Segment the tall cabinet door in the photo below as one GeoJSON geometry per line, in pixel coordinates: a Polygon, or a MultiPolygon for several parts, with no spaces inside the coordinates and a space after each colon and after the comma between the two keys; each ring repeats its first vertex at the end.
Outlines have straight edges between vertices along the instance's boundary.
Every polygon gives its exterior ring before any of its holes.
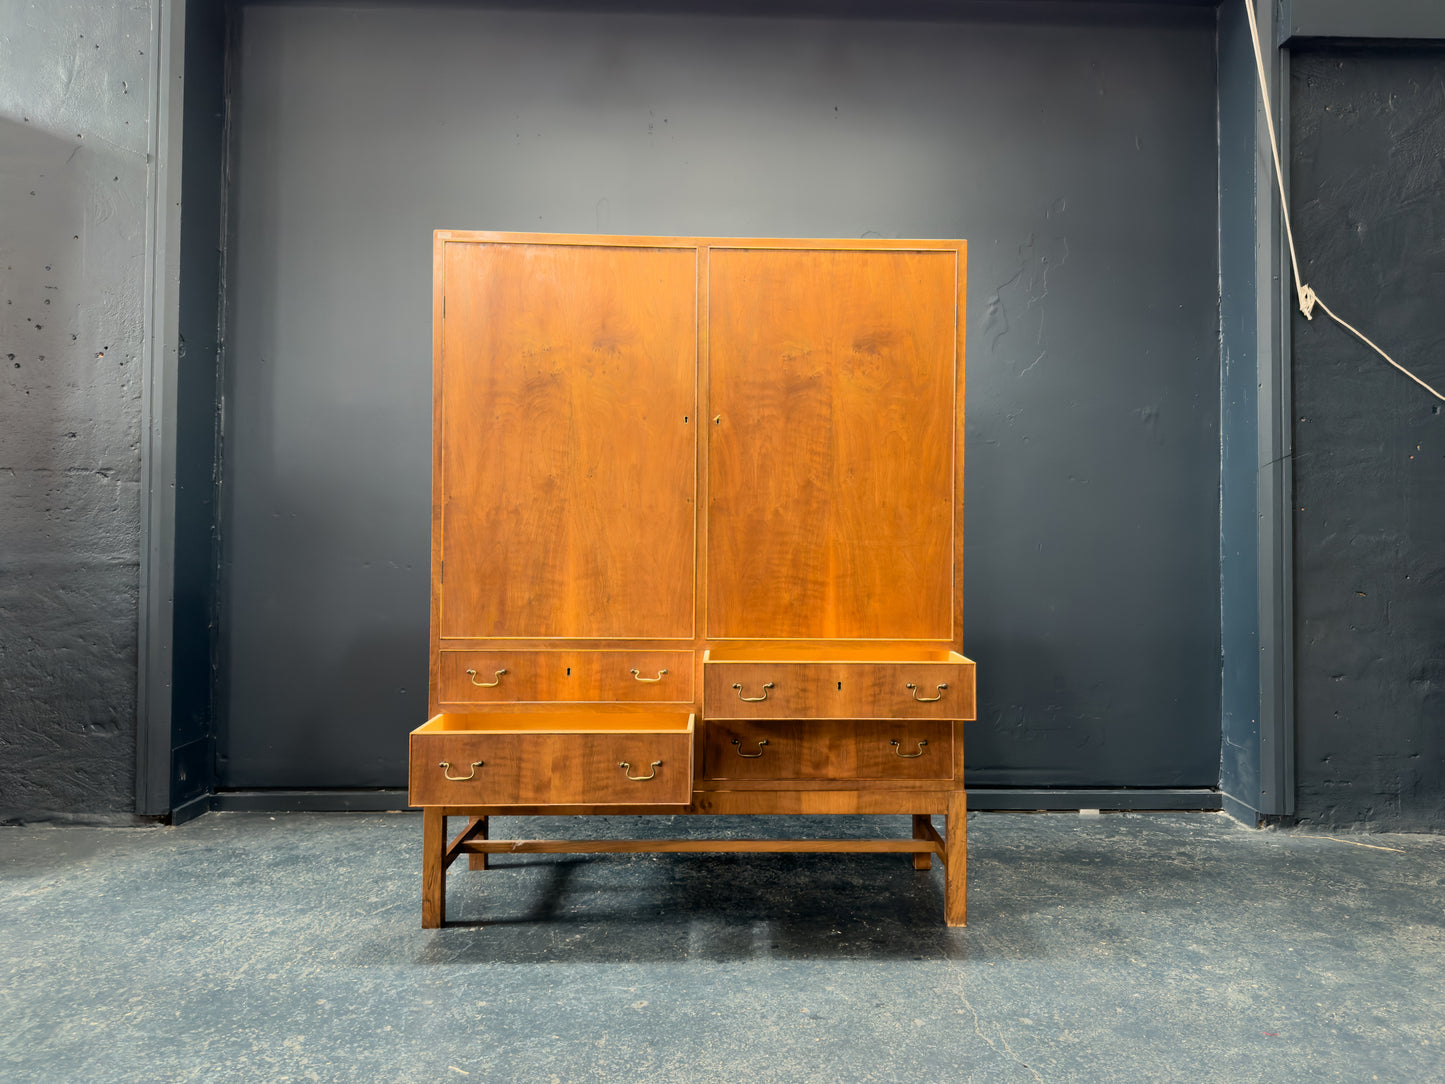
{"type": "Polygon", "coordinates": [[[950,640],[956,637],[954,599],[956,439],[955,418],[961,428],[960,348],[961,249],[906,250],[821,248],[713,247],[708,260],[709,503],[707,518],[707,626],[709,638],[842,638],[950,640]]]}
{"type": "Polygon", "coordinates": [[[442,638],[691,638],[694,633],[694,565],[697,306],[695,248],[467,241],[444,244],[442,354],[437,369],[441,447],[436,486],[441,569],[439,628],[442,638]]]}

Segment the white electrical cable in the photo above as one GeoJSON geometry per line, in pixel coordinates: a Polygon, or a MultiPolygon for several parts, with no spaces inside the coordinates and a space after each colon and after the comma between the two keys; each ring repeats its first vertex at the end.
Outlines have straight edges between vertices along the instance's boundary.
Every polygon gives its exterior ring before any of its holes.
{"type": "Polygon", "coordinates": [[[1282,220],[1285,228],[1300,310],[1307,319],[1313,320],[1313,309],[1317,304],[1329,316],[1373,349],[1392,366],[1439,399],[1445,402],[1445,395],[1440,392],[1395,361],[1382,349],[1357,329],[1336,315],[1315,293],[1309,285],[1302,283],[1292,232],[1278,144],[1273,122],[1264,64],[1253,0],[1243,0],[1250,26],[1264,111],[1281,201],[1282,220]]]}

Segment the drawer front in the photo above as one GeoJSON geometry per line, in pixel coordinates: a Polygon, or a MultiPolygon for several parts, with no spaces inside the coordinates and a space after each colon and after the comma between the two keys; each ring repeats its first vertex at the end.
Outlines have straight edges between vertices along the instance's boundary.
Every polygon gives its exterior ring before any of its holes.
{"type": "Polygon", "coordinates": [[[974,668],[971,662],[878,663],[784,662],[707,662],[704,666],[704,716],[715,719],[778,718],[853,719],[974,719],[974,668]]]}
{"type": "Polygon", "coordinates": [[[692,703],[694,687],[694,655],[692,651],[614,650],[467,651],[443,650],[440,657],[439,700],[442,704],[635,702],[692,703]]]}
{"type": "Polygon", "coordinates": [[[903,720],[884,722],[866,720],[804,722],[706,722],[702,733],[704,777],[719,780],[952,779],[952,726],[951,722],[903,720]]]}
{"type": "Polygon", "coordinates": [[[480,734],[460,732],[445,734],[415,734],[411,735],[409,793],[411,805],[687,805],[692,797],[692,733],[520,733],[480,734]]]}

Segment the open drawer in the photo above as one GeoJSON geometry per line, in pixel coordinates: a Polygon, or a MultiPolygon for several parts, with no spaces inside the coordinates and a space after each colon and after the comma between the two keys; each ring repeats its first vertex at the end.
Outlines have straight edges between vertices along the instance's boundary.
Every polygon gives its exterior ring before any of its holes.
{"type": "Polygon", "coordinates": [[[715,719],[892,719],[905,718],[971,720],[975,718],[974,663],[957,652],[944,649],[910,649],[892,650],[837,645],[800,648],[712,648],[704,655],[704,716],[715,719]]]}
{"type": "Polygon", "coordinates": [[[576,711],[505,714],[442,713],[410,734],[409,801],[414,806],[439,805],[687,805],[691,799],[695,716],[682,712],[610,713],[576,711]]]}

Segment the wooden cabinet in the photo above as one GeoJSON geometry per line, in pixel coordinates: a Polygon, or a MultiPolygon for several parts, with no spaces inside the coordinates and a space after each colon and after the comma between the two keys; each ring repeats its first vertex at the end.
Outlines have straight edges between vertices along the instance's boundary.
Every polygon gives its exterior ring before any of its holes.
{"type": "Polygon", "coordinates": [[[599,237],[438,231],[434,251],[434,414],[431,720],[411,735],[411,801],[424,809],[423,925],[445,921],[445,868],[463,853],[477,870],[497,851],[870,850],[911,854],[917,869],[943,859],[946,921],[964,924],[966,879],[963,722],[974,717],[974,664],[961,653],[964,242],[599,237]],[[911,840],[490,840],[487,817],[504,813],[687,812],[912,814],[911,840]],[[466,828],[448,841],[447,817],[465,816],[466,828]]]}

